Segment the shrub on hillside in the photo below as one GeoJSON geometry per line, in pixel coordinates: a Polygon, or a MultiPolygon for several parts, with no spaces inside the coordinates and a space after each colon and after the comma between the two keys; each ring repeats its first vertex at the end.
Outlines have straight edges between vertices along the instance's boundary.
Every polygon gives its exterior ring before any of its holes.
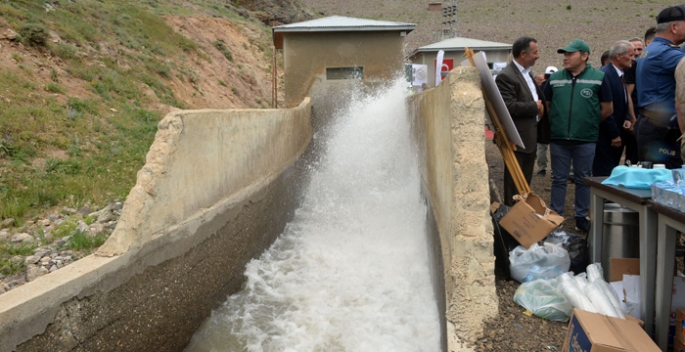
{"type": "Polygon", "coordinates": [[[35,23],[27,23],[20,28],[19,33],[22,37],[25,44],[29,45],[38,46],[46,46],[48,40],[49,34],[48,29],[43,26],[43,25],[35,23]]]}
{"type": "Polygon", "coordinates": [[[233,62],[233,58],[232,53],[223,41],[218,40],[213,43],[216,48],[223,53],[223,54],[229,61],[233,62]]]}
{"type": "Polygon", "coordinates": [[[77,48],[71,44],[65,43],[59,43],[51,44],[49,47],[53,54],[56,56],[66,60],[73,59],[77,59],[77,48]]]}

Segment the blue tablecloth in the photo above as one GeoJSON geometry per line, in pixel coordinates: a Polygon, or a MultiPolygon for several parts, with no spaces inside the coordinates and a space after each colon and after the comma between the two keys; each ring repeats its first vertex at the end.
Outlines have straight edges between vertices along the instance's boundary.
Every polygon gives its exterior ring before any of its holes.
{"type": "Polygon", "coordinates": [[[602,184],[618,186],[622,186],[627,188],[644,189],[650,189],[652,183],[658,182],[671,181],[673,180],[673,175],[671,170],[667,169],[647,169],[622,166],[617,166],[612,171],[610,177],[603,181],[602,184]]]}

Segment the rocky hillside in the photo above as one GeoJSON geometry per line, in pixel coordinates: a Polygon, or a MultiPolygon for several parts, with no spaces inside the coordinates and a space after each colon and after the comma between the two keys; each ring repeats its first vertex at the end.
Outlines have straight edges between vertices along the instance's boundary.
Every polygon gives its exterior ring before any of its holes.
{"type": "Polygon", "coordinates": [[[159,120],[172,109],[234,108],[271,108],[273,55],[270,26],[313,18],[313,12],[290,0],[240,0],[231,2],[214,0],[68,0],[0,0],[0,293],[68,264],[102,244],[116,224],[121,204],[135,182],[137,172],[143,165],[159,120]],[[110,214],[104,219],[97,214],[110,214]]]}
{"type": "Polygon", "coordinates": [[[289,1],[240,1],[232,4],[221,1],[102,1],[88,0],[66,1],[2,1],[0,6],[0,101],[0,219],[24,217],[58,204],[77,207],[86,201],[100,203],[124,197],[132,184],[153,136],[155,123],[171,109],[227,108],[266,108],[271,106],[272,62],[271,29],[265,24],[313,18],[312,13],[289,1]],[[85,186],[83,193],[70,183],[81,183],[91,176],[107,181],[85,186]],[[104,170],[98,160],[112,160],[122,165],[104,170]],[[41,175],[46,173],[52,178],[48,185],[41,175]],[[53,189],[62,186],[67,188],[64,192],[53,189]]]}

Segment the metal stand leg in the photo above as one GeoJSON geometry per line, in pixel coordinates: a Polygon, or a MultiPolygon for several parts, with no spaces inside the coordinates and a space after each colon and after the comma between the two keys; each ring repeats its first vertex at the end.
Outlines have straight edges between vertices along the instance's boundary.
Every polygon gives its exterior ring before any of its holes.
{"type": "Polygon", "coordinates": [[[656,341],[662,351],[667,351],[669,325],[670,321],[670,314],[672,298],[673,277],[675,256],[676,241],[677,231],[667,225],[668,221],[664,216],[659,216],[657,255],[656,292],[658,293],[656,297],[656,341]]]}

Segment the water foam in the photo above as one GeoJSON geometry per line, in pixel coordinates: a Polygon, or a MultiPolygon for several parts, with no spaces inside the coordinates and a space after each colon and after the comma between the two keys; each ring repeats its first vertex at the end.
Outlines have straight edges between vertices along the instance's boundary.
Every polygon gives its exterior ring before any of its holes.
{"type": "Polygon", "coordinates": [[[242,291],[229,297],[194,336],[186,352],[214,351],[440,351],[440,329],[435,295],[430,278],[430,265],[426,234],[426,204],[421,200],[416,150],[412,148],[404,100],[404,83],[398,82],[374,96],[360,97],[338,116],[326,144],[323,158],[313,173],[301,207],[273,246],[258,259],[250,262],[246,268],[247,283],[242,291]]]}

